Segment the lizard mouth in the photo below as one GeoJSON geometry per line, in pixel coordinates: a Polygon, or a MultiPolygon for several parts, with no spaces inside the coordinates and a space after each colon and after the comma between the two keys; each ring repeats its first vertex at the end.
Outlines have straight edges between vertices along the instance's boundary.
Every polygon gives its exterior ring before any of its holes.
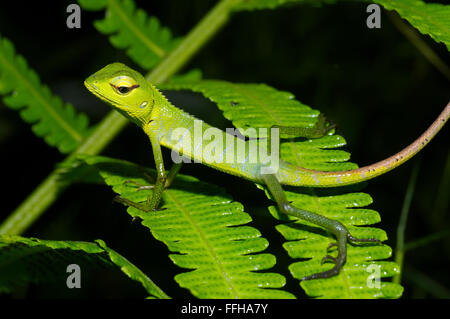
{"type": "Polygon", "coordinates": [[[97,86],[94,85],[96,84],[88,83],[88,81],[84,81],[84,84],[87,89],[96,96],[112,105],[117,105],[117,102],[107,97],[101,93],[97,86]]]}

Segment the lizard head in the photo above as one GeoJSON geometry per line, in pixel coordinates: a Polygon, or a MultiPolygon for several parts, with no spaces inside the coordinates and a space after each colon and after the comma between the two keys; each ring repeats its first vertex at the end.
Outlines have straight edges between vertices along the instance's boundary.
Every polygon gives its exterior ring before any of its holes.
{"type": "Polygon", "coordinates": [[[151,113],[155,100],[153,87],[139,72],[135,71],[121,63],[111,63],[87,78],[84,83],[88,90],[101,99],[105,101],[119,111],[133,122],[141,126],[147,124],[150,120],[151,113]]]}

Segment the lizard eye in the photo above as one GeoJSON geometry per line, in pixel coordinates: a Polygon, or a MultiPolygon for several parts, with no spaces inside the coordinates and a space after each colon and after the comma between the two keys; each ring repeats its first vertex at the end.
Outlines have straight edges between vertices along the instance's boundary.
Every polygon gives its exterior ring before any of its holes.
{"type": "Polygon", "coordinates": [[[139,87],[140,85],[133,79],[127,76],[120,76],[113,79],[110,84],[114,90],[118,93],[122,95],[125,95],[129,93],[134,89],[139,87]]]}
{"type": "Polygon", "coordinates": [[[125,94],[131,91],[130,87],[125,86],[121,86],[116,89],[120,92],[118,93],[125,94]]]}

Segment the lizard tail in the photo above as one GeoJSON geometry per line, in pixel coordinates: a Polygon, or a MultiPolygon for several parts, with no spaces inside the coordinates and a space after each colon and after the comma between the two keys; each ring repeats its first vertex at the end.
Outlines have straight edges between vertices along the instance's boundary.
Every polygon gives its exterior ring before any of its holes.
{"type": "Polygon", "coordinates": [[[287,162],[281,161],[279,170],[277,176],[281,184],[296,186],[325,187],[332,187],[353,184],[368,180],[385,173],[399,166],[404,163],[416,154],[429,143],[434,136],[440,131],[450,117],[450,101],[442,112],[426,131],[417,139],[412,143],[401,151],[394,155],[388,158],[371,165],[356,169],[347,171],[329,172],[312,170],[299,167],[287,162]]]}

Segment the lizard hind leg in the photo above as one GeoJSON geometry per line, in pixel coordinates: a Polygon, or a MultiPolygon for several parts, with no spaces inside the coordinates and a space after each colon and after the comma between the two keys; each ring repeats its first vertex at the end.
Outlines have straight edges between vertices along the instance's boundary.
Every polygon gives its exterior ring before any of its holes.
{"type": "Polygon", "coordinates": [[[322,259],[322,263],[326,261],[331,261],[334,263],[334,267],[326,271],[310,275],[301,279],[303,280],[307,280],[323,278],[327,278],[338,274],[345,263],[347,255],[347,243],[349,240],[353,242],[380,242],[376,239],[359,239],[351,236],[347,228],[343,224],[338,221],[330,219],[324,216],[295,207],[288,202],[281,186],[275,175],[263,175],[262,178],[269,190],[274,200],[276,201],[281,212],[307,221],[322,227],[332,233],[337,238],[337,243],[329,245],[327,250],[336,245],[338,249],[338,253],[337,257],[332,257],[327,255],[322,259]]]}

